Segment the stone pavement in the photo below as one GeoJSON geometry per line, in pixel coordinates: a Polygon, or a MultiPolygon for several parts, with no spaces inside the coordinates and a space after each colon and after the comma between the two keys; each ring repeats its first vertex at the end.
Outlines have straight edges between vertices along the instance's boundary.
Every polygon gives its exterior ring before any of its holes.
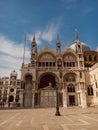
{"type": "Polygon", "coordinates": [[[55,116],[55,108],[33,109],[16,109],[4,110],[0,110],[0,130],[98,130],[98,108],[90,108],[84,109],[75,107],[72,107],[68,108],[60,108],[60,110],[61,116],[55,116]]]}

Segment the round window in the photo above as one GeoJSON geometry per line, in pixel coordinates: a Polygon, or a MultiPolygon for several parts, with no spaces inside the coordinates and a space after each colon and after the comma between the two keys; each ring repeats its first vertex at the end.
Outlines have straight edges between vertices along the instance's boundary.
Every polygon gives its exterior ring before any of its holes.
{"type": "Polygon", "coordinates": [[[14,92],[14,89],[12,88],[11,87],[10,92],[14,92]]]}

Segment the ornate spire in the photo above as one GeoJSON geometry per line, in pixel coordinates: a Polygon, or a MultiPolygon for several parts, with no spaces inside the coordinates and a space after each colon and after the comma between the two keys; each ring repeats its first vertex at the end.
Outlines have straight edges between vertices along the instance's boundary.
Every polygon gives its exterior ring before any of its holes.
{"type": "Polygon", "coordinates": [[[36,62],[35,62],[37,58],[37,47],[35,35],[34,34],[32,42],[31,55],[31,62],[32,66],[35,66],[36,62]]]}
{"type": "Polygon", "coordinates": [[[37,47],[35,35],[33,36],[32,45],[32,50],[31,48],[32,52],[37,52],[37,47]]]}
{"type": "Polygon", "coordinates": [[[60,43],[59,35],[57,35],[57,43],[60,43]]]}
{"type": "Polygon", "coordinates": [[[76,36],[75,45],[76,43],[76,52],[78,53],[82,52],[82,45],[79,39],[78,32],[79,31],[75,30],[76,36]]]}
{"type": "Polygon", "coordinates": [[[61,46],[59,36],[58,34],[57,39],[56,46],[56,50],[57,56],[60,56],[61,54],[61,46]]]}
{"type": "Polygon", "coordinates": [[[60,48],[61,46],[60,42],[59,35],[57,36],[57,40],[56,44],[57,48],[60,48]]]}
{"type": "Polygon", "coordinates": [[[49,44],[47,40],[46,43],[46,48],[49,48],[49,44]]]}
{"type": "Polygon", "coordinates": [[[75,30],[76,38],[76,40],[79,40],[78,32],[76,28],[75,30]]]}
{"type": "Polygon", "coordinates": [[[25,34],[24,42],[24,46],[23,57],[23,65],[25,61],[25,52],[26,40],[26,36],[25,34]]]}
{"type": "Polygon", "coordinates": [[[35,38],[35,34],[34,34],[32,42],[36,42],[35,38]]]}

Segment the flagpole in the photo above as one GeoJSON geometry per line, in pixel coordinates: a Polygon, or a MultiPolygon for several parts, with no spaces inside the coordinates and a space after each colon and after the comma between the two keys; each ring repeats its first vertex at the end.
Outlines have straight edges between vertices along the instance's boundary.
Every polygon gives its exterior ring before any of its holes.
{"type": "Polygon", "coordinates": [[[25,34],[24,43],[24,47],[23,58],[23,65],[25,61],[25,52],[26,40],[26,36],[25,34]]]}

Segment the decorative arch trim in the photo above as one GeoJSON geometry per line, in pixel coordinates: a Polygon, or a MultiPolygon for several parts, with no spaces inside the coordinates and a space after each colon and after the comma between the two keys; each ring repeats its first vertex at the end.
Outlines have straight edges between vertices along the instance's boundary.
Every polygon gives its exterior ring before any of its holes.
{"type": "Polygon", "coordinates": [[[54,61],[55,63],[56,59],[55,55],[50,52],[45,52],[41,54],[38,56],[38,61],[54,61]]]}
{"type": "Polygon", "coordinates": [[[69,72],[65,74],[63,78],[63,81],[70,82],[75,82],[76,80],[76,76],[78,75],[74,72],[69,72]]]}

